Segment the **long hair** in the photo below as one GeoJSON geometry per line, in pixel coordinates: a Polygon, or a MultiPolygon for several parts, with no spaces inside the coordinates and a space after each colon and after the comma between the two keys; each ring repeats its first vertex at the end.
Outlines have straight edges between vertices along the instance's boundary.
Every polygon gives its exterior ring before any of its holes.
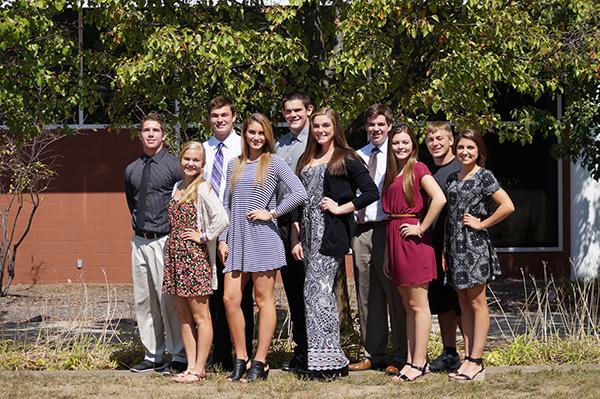
{"type": "Polygon", "coordinates": [[[317,141],[312,133],[315,118],[319,116],[325,116],[331,121],[334,132],[333,143],[334,147],[334,151],[329,161],[327,166],[329,174],[337,176],[346,174],[346,157],[351,157],[362,162],[362,160],[348,144],[343,131],[339,115],[334,109],[328,108],[322,108],[312,114],[310,119],[311,125],[311,134],[308,135],[308,140],[306,148],[303,154],[300,158],[297,165],[296,173],[300,174],[301,170],[315,158],[319,150],[321,150],[321,146],[317,141]]]}
{"type": "Polygon", "coordinates": [[[275,152],[273,129],[271,123],[267,117],[260,113],[254,113],[244,120],[242,131],[242,150],[241,154],[237,159],[234,169],[231,176],[231,188],[234,187],[241,174],[244,170],[249,158],[250,148],[248,141],[246,137],[246,133],[251,123],[255,122],[261,125],[266,141],[262,148],[262,153],[258,160],[255,182],[260,182],[263,187],[267,174],[271,155],[275,152]]]}
{"type": "Polygon", "coordinates": [[[487,159],[487,151],[482,135],[476,129],[468,128],[458,133],[454,143],[454,151],[456,155],[456,149],[459,141],[463,138],[471,140],[476,144],[478,151],[478,157],[476,162],[480,167],[484,167],[487,159]]]}
{"type": "Polygon", "coordinates": [[[197,191],[198,187],[201,183],[205,181],[204,177],[205,157],[205,152],[203,146],[200,142],[194,141],[190,141],[184,145],[179,153],[179,157],[180,165],[184,155],[186,151],[191,150],[195,150],[199,151],[201,163],[202,165],[198,174],[194,178],[191,183],[187,186],[181,197],[180,202],[191,202],[195,203],[197,200],[197,191]]]}
{"type": "Polygon", "coordinates": [[[406,203],[410,206],[414,206],[414,168],[418,155],[418,145],[415,134],[411,127],[405,123],[401,123],[390,131],[388,141],[388,148],[386,169],[386,173],[384,181],[383,192],[387,191],[397,176],[402,172],[403,176],[403,192],[406,203]],[[412,150],[408,159],[402,168],[399,160],[397,159],[392,148],[392,143],[395,136],[402,133],[406,133],[410,138],[412,145],[412,150]]]}

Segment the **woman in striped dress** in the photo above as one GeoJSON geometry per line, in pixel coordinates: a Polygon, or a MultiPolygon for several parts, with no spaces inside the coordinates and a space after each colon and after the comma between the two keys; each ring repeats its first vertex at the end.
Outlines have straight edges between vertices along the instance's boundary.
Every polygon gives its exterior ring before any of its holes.
{"type": "Polygon", "coordinates": [[[304,203],[307,198],[306,191],[296,175],[283,160],[274,155],[274,139],[271,123],[264,115],[255,113],[244,121],[242,135],[242,154],[228,164],[228,179],[225,191],[224,206],[230,217],[230,228],[220,237],[219,252],[225,265],[224,274],[224,301],[228,322],[235,348],[236,358],[230,380],[237,381],[245,376],[248,381],[267,378],[268,373],[266,358],[276,323],[275,305],[273,292],[277,270],[286,264],[285,252],[275,220],[278,215],[288,213],[304,203]],[[249,368],[245,336],[245,320],[240,306],[244,287],[251,278],[254,285],[255,300],[259,310],[258,347],[249,368]],[[280,184],[285,185],[290,193],[277,205],[277,191],[280,184]]]}

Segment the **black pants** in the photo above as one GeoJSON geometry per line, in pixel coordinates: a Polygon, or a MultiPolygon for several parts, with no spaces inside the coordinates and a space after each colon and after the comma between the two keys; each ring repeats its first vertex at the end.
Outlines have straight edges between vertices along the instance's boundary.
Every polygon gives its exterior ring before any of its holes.
{"type": "Polygon", "coordinates": [[[295,356],[302,357],[305,362],[307,358],[307,340],[304,299],[304,288],[305,274],[303,261],[297,261],[292,257],[290,249],[289,230],[289,225],[279,224],[280,231],[285,247],[287,265],[280,269],[281,275],[289,306],[290,315],[292,323],[292,328],[293,340],[296,345],[294,349],[295,356]]]}
{"type": "MultiPolygon", "coordinates": [[[[210,308],[213,326],[213,364],[221,366],[225,370],[233,370],[232,342],[223,301],[224,289],[224,274],[222,273],[224,266],[217,256],[217,267],[218,289],[214,292],[210,299],[210,308]]],[[[253,352],[254,318],[253,284],[250,279],[244,290],[241,305],[245,320],[245,331],[247,352],[250,357],[253,352]]]]}

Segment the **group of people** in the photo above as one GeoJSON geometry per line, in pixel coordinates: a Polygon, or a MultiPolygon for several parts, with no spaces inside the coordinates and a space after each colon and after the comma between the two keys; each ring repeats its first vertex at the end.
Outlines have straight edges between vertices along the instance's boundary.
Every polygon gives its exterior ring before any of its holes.
{"type": "Polygon", "coordinates": [[[418,161],[418,143],[411,127],[404,123],[394,125],[390,108],[377,103],[364,111],[369,144],[355,152],[347,143],[338,113],[329,107],[315,110],[309,96],[293,92],[282,99],[281,107],[289,132],[276,140],[268,117],[256,112],[243,121],[241,135],[235,133],[236,112],[231,99],[220,96],[210,101],[207,112],[213,135],[205,143],[187,142],[176,158],[165,150],[166,126],[158,114],[149,114],[142,120],[139,135],[144,153],[125,169],[126,196],[132,216],[132,269],[135,312],[145,356],[131,371],[171,371],[176,382],[194,383],[205,378],[211,346],[213,367],[231,371],[230,381],[252,381],[268,378],[267,356],[276,325],[274,291],[276,276],[279,269],[289,305],[295,347],[293,357],[281,368],[307,378],[334,379],[347,374],[349,370],[385,369],[393,381],[413,381],[431,371],[451,371],[450,378],[460,381],[482,379],[484,374],[482,355],[489,326],[485,285],[501,272],[487,230],[515,210],[510,199],[490,171],[484,168],[486,153],[480,133],[467,129],[454,137],[447,123],[434,123],[427,126],[426,143],[434,162],[433,175],[425,164],[418,161]],[[364,360],[351,365],[340,346],[339,318],[334,289],[337,273],[351,247],[353,257],[364,360]],[[442,354],[429,365],[426,358],[432,313],[438,314],[444,347],[442,354]],[[466,347],[463,362],[456,351],[456,324],[460,326],[466,347]],[[259,308],[257,346],[253,352],[254,304],[259,308]],[[498,205],[492,212],[487,205],[489,198],[498,205]],[[165,363],[164,352],[171,353],[171,364],[165,363]],[[392,342],[388,362],[388,337],[392,342]]]}

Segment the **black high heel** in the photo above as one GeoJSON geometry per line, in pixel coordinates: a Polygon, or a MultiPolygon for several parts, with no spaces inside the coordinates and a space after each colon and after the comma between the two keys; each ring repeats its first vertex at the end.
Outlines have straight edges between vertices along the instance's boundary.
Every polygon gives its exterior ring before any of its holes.
{"type": "Polygon", "coordinates": [[[390,380],[394,382],[398,381],[405,382],[413,382],[430,372],[429,366],[427,362],[422,366],[420,367],[415,365],[411,363],[406,363],[408,366],[420,372],[420,374],[419,374],[413,378],[412,379],[406,375],[400,372],[398,372],[397,376],[390,378],[390,380]]]}
{"type": "Polygon", "coordinates": [[[248,382],[259,380],[266,380],[268,376],[269,370],[270,370],[268,365],[262,362],[255,360],[251,360],[251,367],[248,369],[246,378],[248,382]]]}
{"type": "Polygon", "coordinates": [[[247,364],[248,360],[240,359],[235,359],[234,361],[232,373],[229,375],[228,380],[234,382],[241,380],[243,378],[247,371],[247,364]]]}
{"type": "Polygon", "coordinates": [[[482,381],[484,380],[485,376],[485,369],[482,358],[468,358],[469,361],[478,365],[482,368],[477,372],[474,375],[470,376],[464,373],[457,374],[452,377],[453,380],[459,382],[482,381]]]}
{"type": "MultiPolygon", "coordinates": [[[[457,372],[450,372],[448,375],[448,376],[450,379],[454,379],[458,374],[457,372]]],[[[470,356],[464,356],[463,362],[470,362],[472,360],[470,356]]],[[[460,366],[459,367],[460,369],[460,366]]]]}

